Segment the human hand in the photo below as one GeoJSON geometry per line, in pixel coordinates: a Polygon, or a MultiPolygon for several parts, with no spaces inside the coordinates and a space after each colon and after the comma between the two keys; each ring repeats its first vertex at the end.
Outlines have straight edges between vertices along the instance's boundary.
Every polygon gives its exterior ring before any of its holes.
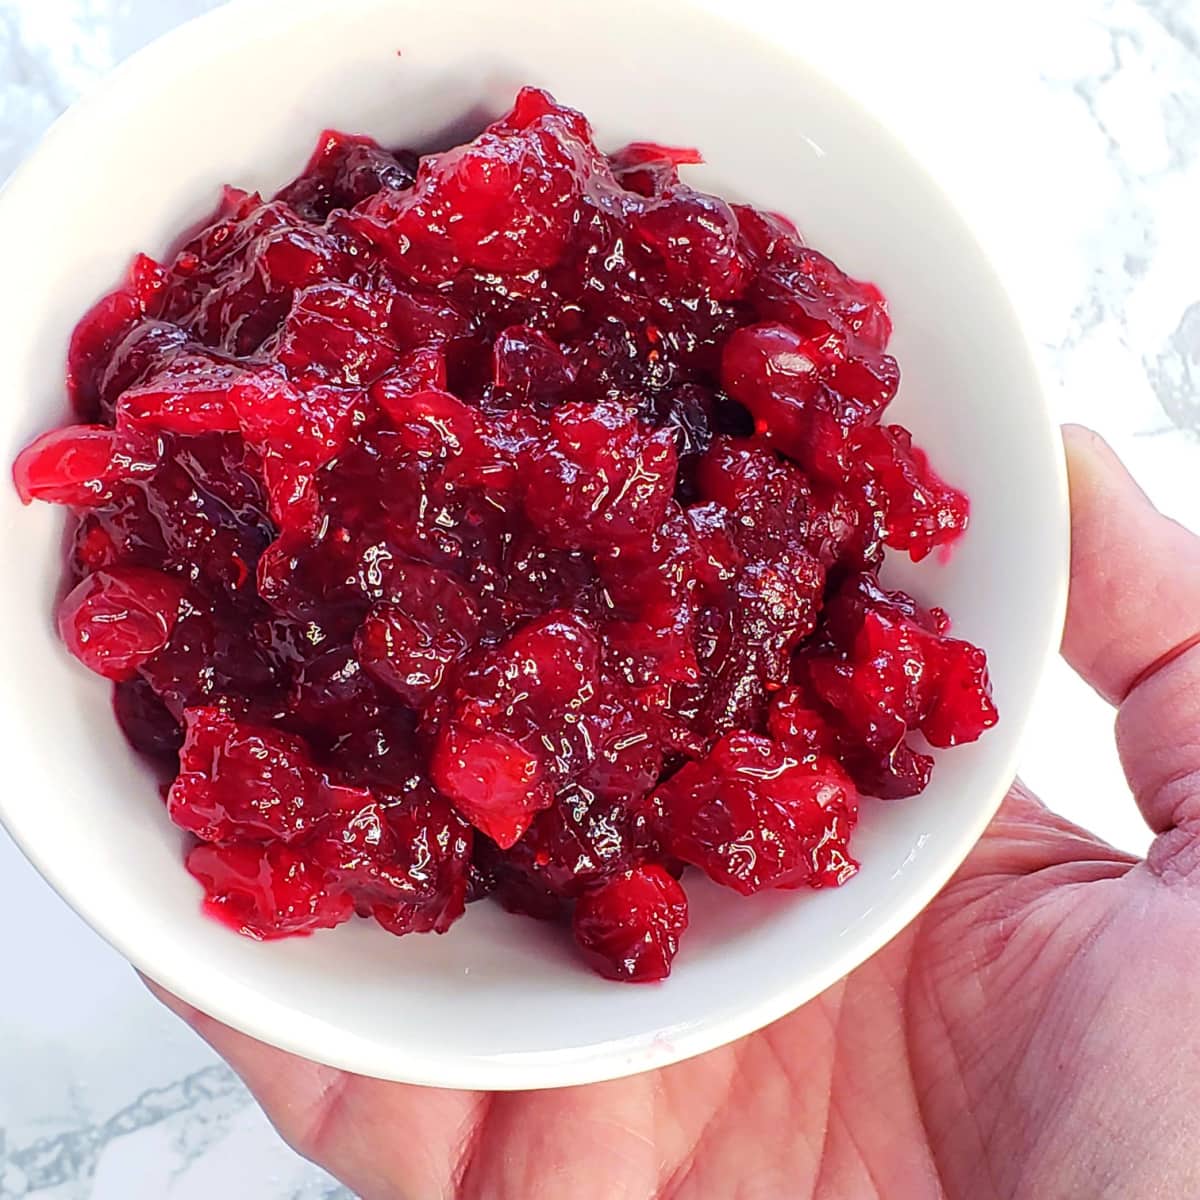
{"type": "Polygon", "coordinates": [[[1077,428],[1066,433],[1072,486],[1072,585],[1064,654],[1081,675],[1118,708],[1117,740],[1131,789],[1156,838],[1147,860],[1137,861],[1051,813],[1018,785],[963,868],[917,921],[861,968],[803,1008],[743,1041],[658,1072],[588,1087],[510,1094],[455,1092],[370,1080],[310,1063],[252,1040],[154,989],[231,1063],[287,1140],[368,1200],[565,1200],[871,1198],[1134,1198],[1200,1196],[1200,1011],[1200,693],[1200,540],[1155,512],[1099,438],[1077,428]]]}

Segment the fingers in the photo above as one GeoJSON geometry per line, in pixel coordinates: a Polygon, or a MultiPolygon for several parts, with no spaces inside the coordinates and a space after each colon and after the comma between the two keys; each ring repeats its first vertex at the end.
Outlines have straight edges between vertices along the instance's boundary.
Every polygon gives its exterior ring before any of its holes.
{"type": "Polygon", "coordinates": [[[976,880],[1039,875],[1045,880],[1047,871],[1066,868],[1065,883],[1120,876],[1139,860],[1135,857],[1109,845],[1091,833],[1044,806],[1018,779],[1009,791],[984,835],[955,877],[957,885],[976,880]]]}
{"type": "Polygon", "coordinates": [[[1072,580],[1063,651],[1070,664],[1099,692],[1113,703],[1121,703],[1137,680],[1155,662],[1200,632],[1200,541],[1183,527],[1159,514],[1105,442],[1096,434],[1079,427],[1067,427],[1065,434],[1072,506],[1072,580]]]}
{"type": "Polygon", "coordinates": [[[1128,781],[1151,828],[1158,833],[1200,819],[1200,539],[1159,513],[1136,485],[1109,447],[1095,433],[1074,426],[1065,431],[1072,504],[1072,579],[1063,651],[1070,664],[1101,694],[1120,707],[1117,724],[1118,745],[1128,781]]]}

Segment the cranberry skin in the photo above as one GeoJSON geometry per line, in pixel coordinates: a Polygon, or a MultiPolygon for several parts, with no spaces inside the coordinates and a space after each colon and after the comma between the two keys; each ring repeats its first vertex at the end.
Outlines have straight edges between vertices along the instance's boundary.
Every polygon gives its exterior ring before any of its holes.
{"type": "Polygon", "coordinates": [[[128,567],[108,567],[84,578],[61,603],[58,614],[58,630],[69,651],[91,670],[115,681],[130,679],[142,665],[164,650],[178,621],[187,590],[181,582],[156,570],[128,567]]]}
{"type": "Polygon", "coordinates": [[[363,293],[358,289],[337,281],[322,281],[298,292],[281,329],[262,350],[286,368],[291,379],[303,386],[324,383],[339,387],[366,387],[395,363],[399,350],[390,333],[390,306],[388,294],[363,293]]]}
{"type": "Polygon", "coordinates": [[[746,895],[768,888],[840,883],[856,869],[845,848],[857,816],[857,795],[854,787],[836,761],[824,757],[802,763],[767,738],[747,733],[734,733],[721,740],[704,760],[688,763],[659,790],[656,797],[666,845],[675,856],[704,870],[714,881],[746,895]]]}
{"type": "Polygon", "coordinates": [[[717,424],[716,399],[710,390],[697,384],[684,384],[659,398],[655,406],[655,422],[672,431],[678,457],[682,461],[704,453],[712,443],[717,424]]]}
{"type": "Polygon", "coordinates": [[[659,865],[645,864],[615,877],[584,893],[576,904],[573,920],[573,934],[580,950],[593,969],[608,979],[632,982],[654,982],[668,978],[681,936],[689,924],[686,895],[678,882],[659,865]]]}
{"type": "Polygon", "coordinates": [[[234,387],[246,377],[246,371],[232,363],[200,353],[181,354],[171,357],[159,370],[122,393],[117,412],[119,423],[126,428],[146,428],[164,432],[187,434],[214,432],[236,432],[238,428],[236,411],[231,401],[234,387]]]}
{"type": "Polygon", "coordinates": [[[633,142],[608,157],[615,178],[625,189],[646,197],[660,196],[670,191],[679,184],[678,166],[699,164],[704,161],[699,151],[693,148],[672,147],[648,142],[633,142]]]}
{"type": "Polygon", "coordinates": [[[330,876],[308,858],[281,842],[268,844],[238,843],[221,846],[202,844],[191,848],[186,859],[187,870],[205,887],[205,911],[243,935],[262,941],[313,933],[319,929],[333,928],[354,916],[353,899],[330,876]]]}
{"type": "Polygon", "coordinates": [[[630,409],[610,401],[595,404],[571,403],[556,410],[550,420],[550,438],[530,462],[524,506],[531,522],[554,544],[567,548],[599,549],[649,534],[661,523],[673,493],[677,462],[673,441],[666,431],[652,432],[641,425],[630,409]]]}
{"type": "Polygon", "coordinates": [[[168,795],[168,810],[173,822],[205,841],[264,840],[294,841],[304,836],[333,811],[359,807],[371,801],[368,791],[336,784],[316,766],[306,745],[299,739],[267,727],[239,721],[220,709],[211,707],[186,711],[186,737],[180,756],[180,772],[168,795]]]}
{"type": "Polygon", "coordinates": [[[29,504],[35,499],[80,507],[96,506],[110,496],[109,482],[117,473],[118,438],[114,430],[103,426],[75,425],[51,431],[39,437],[18,455],[13,468],[14,482],[22,503],[29,504]]]}
{"type": "Polygon", "coordinates": [[[125,391],[165,368],[174,358],[190,346],[187,331],[170,322],[146,318],[137,323],[114,347],[100,376],[98,388],[99,409],[104,419],[110,422],[114,419],[119,399],[125,391]]]}
{"type": "Polygon", "coordinates": [[[743,253],[750,264],[760,272],[778,258],[804,250],[801,236],[794,222],[786,216],[777,212],[759,210],[749,205],[733,204],[733,209],[738,218],[743,253]]]}

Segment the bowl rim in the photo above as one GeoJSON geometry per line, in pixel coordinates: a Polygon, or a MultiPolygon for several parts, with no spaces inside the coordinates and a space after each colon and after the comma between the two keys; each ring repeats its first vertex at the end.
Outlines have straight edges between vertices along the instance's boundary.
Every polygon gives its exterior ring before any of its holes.
{"type": "MultiPolygon", "coordinates": [[[[946,870],[927,871],[875,926],[868,938],[845,945],[796,982],[727,1014],[674,1033],[669,1044],[647,1034],[644,1043],[593,1043],[569,1049],[449,1056],[411,1044],[397,1045],[390,1062],[379,1062],[379,1047],[348,1030],[333,1028],[219,972],[173,970],[155,961],[138,940],[138,930],[103,920],[90,910],[86,895],[56,869],[52,858],[23,837],[19,824],[0,794],[0,823],[47,882],[88,925],[140,972],[200,1011],[242,1033],[307,1059],[362,1075],[431,1086],[508,1091],[584,1084],[621,1078],[688,1059],[758,1031],[816,997],[878,951],[909,925],[943,888],[991,822],[1013,780],[1031,714],[1029,704],[1024,712],[1005,719],[1021,723],[985,803],[981,796],[974,816],[945,853],[946,870]]],[[[1066,613],[1069,573],[1069,500],[1065,456],[1050,407],[1046,371],[1033,349],[1034,341],[971,218],[944,187],[890,115],[829,74],[803,51],[775,44],[731,14],[717,13],[697,0],[641,0],[648,6],[701,19],[760,46],[762,53],[791,63],[880,128],[902,151],[913,170],[956,218],[1015,334],[1012,349],[1031,381],[1030,401],[1042,415],[1045,433],[1052,438],[1054,513],[1047,513],[1047,531],[1060,564],[1044,604],[1046,617],[1031,655],[1040,678],[1057,655],[1066,613]]],[[[84,92],[52,124],[0,188],[0,208],[32,178],[36,162],[103,112],[110,102],[158,73],[157,65],[200,35],[210,45],[226,30],[239,40],[263,31],[266,22],[298,22],[327,11],[327,0],[293,0],[285,7],[276,0],[232,0],[173,27],[129,56],[84,92]]],[[[347,8],[367,8],[381,0],[348,0],[347,8]]]]}

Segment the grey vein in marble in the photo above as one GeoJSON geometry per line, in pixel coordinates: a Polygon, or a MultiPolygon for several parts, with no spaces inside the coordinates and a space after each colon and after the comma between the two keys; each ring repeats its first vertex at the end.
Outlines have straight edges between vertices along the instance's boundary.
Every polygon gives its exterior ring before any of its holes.
{"type": "Polygon", "coordinates": [[[0,1200],[21,1200],[39,1191],[90,1178],[102,1152],[113,1141],[185,1112],[190,1119],[179,1136],[184,1147],[184,1166],[207,1148],[208,1140],[188,1131],[190,1125],[203,1130],[215,1122],[219,1129],[228,1113],[244,1108],[252,1101],[233,1072],[221,1064],[200,1070],[168,1086],[144,1091],[124,1108],[102,1122],[43,1139],[17,1149],[4,1151],[4,1131],[0,1129],[0,1200]],[[189,1153],[189,1143],[196,1148],[189,1153]]]}
{"type": "Polygon", "coordinates": [[[289,1196],[287,1200],[359,1200],[349,1189],[336,1184],[327,1184],[317,1182],[306,1185],[289,1196]]]}
{"type": "Polygon", "coordinates": [[[1176,329],[1157,357],[1146,362],[1147,373],[1165,412],[1175,426],[1200,433],[1200,299],[1186,309],[1176,329]]]}

